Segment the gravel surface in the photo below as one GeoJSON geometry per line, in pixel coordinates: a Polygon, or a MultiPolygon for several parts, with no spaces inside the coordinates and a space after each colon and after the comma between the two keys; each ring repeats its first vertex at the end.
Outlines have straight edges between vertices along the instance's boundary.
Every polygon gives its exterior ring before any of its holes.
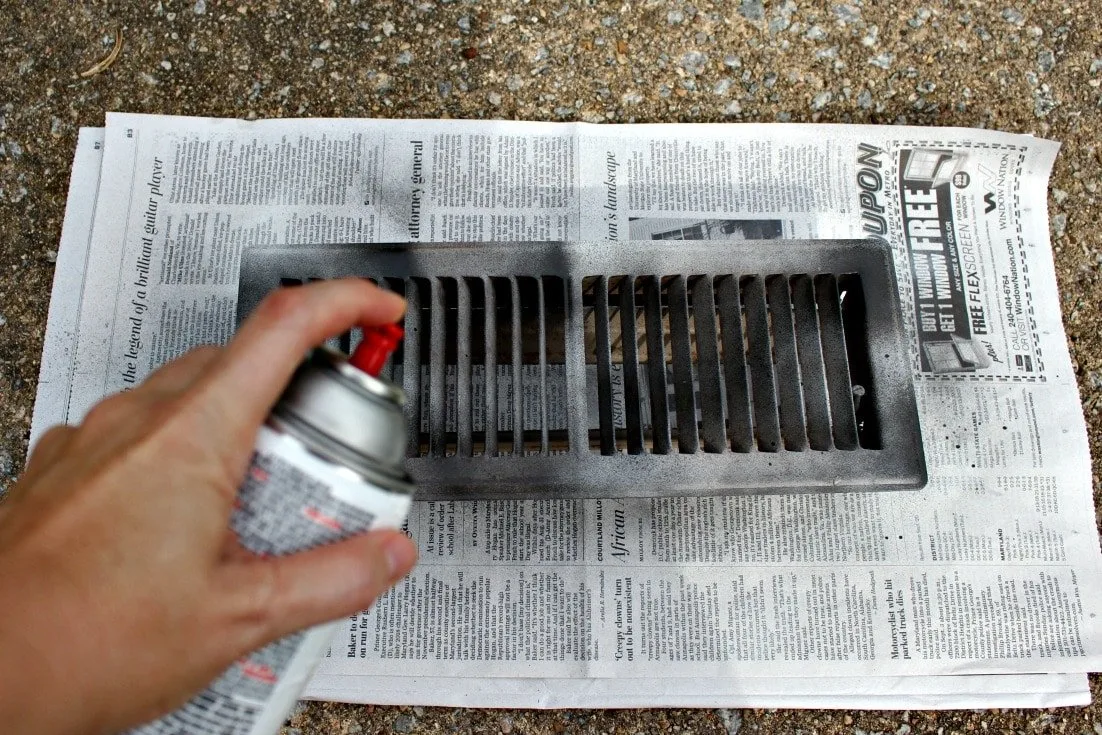
{"type": "MultiPolygon", "coordinates": [[[[0,25],[0,410],[0,488],[11,483],[24,461],[41,345],[72,152],[78,126],[102,124],[105,110],[244,117],[317,116],[449,117],[603,121],[806,121],[981,126],[1051,137],[1066,144],[1056,164],[1049,204],[1064,318],[1090,428],[1095,493],[1099,492],[1102,449],[1102,237],[1098,229],[1102,152],[1098,142],[1102,115],[1102,1],[929,1],[916,3],[734,0],[694,3],[647,1],[466,2],[461,0],[226,2],[217,0],[84,2],[32,0],[6,6],[0,25]],[[107,69],[85,78],[79,75],[109,55],[117,32],[123,39],[122,51],[107,69]]],[[[1102,734],[1102,706],[1070,710],[878,713],[767,710],[500,711],[309,704],[292,718],[284,733],[737,733],[1065,732],[1102,734]]]]}

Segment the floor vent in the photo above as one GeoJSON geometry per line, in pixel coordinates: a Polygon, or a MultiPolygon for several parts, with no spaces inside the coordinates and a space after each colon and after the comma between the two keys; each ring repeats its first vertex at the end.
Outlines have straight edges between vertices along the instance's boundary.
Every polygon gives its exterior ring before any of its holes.
{"type": "MultiPolygon", "coordinates": [[[[384,370],[408,393],[408,465],[423,498],[606,497],[725,494],[758,491],[886,490],[923,487],[927,475],[890,251],[867,241],[676,242],[648,243],[521,243],[397,246],[361,245],[254,248],[244,253],[238,313],[242,319],[273,288],[344,276],[364,277],[407,298],[406,340],[384,370]]],[[[351,350],[359,336],[353,332],[337,338],[335,347],[351,350]]]]}

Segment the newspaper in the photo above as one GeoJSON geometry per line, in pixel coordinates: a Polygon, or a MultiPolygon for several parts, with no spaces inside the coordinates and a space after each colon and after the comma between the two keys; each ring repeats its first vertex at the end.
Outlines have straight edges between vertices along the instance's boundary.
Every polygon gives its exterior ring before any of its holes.
{"type": "Polygon", "coordinates": [[[309,698],[331,701],[403,705],[419,703],[447,706],[542,708],[586,707],[595,708],[656,707],[815,708],[872,709],[920,709],[1078,706],[1091,701],[1086,674],[986,675],[879,677],[740,677],[709,678],[595,679],[485,678],[473,679],[331,675],[317,674],[306,691],[309,698]]]}
{"type": "MultiPolygon", "coordinates": [[[[460,239],[690,239],[881,236],[896,249],[903,305],[914,318],[914,365],[932,481],[923,492],[634,502],[618,508],[643,558],[624,562],[561,550],[564,527],[594,538],[599,503],[422,503],[410,518],[424,558],[414,575],[372,610],[347,621],[310,693],[354,700],[436,703],[625,706],[632,703],[749,703],[815,694],[847,707],[859,691],[865,702],[951,701],[955,686],[978,702],[1064,703],[1087,696],[1082,671],[1098,668],[1098,555],[1085,431],[1059,316],[1043,201],[1055,143],[983,131],[827,126],[609,126],[401,121],[222,121],[111,115],[97,196],[66,408],[36,411],[35,437],[47,423],[78,419],[95,399],[139,381],[155,365],[198,342],[226,340],[232,330],[239,248],[255,244],[460,239]],[[984,673],[1064,672],[1067,676],[937,676],[984,673]],[[472,533],[474,517],[494,521],[502,534],[472,533]],[[455,543],[427,545],[451,532],[455,543]]],[[[57,407],[64,380],[44,380],[40,405],[57,407]]],[[[52,304],[50,333],[60,333],[52,304]]]]}

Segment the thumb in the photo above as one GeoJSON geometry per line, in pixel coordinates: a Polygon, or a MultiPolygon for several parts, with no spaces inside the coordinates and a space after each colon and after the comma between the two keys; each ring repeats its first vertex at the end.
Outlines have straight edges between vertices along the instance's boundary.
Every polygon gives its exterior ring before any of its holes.
{"type": "Polygon", "coordinates": [[[387,529],[375,531],[326,546],[282,557],[246,559],[230,562],[224,567],[222,577],[229,616],[234,623],[230,631],[235,643],[251,650],[298,630],[349,615],[366,608],[411,570],[416,562],[417,551],[413,542],[401,532],[387,529]]]}

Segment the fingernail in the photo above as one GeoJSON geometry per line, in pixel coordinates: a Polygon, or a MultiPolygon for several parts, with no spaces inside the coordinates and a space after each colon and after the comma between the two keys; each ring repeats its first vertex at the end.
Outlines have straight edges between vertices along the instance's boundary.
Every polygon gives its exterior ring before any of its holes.
{"type": "Polygon", "coordinates": [[[405,536],[397,535],[388,540],[384,547],[384,553],[391,578],[397,578],[407,573],[415,563],[417,556],[416,548],[405,536]]]}

